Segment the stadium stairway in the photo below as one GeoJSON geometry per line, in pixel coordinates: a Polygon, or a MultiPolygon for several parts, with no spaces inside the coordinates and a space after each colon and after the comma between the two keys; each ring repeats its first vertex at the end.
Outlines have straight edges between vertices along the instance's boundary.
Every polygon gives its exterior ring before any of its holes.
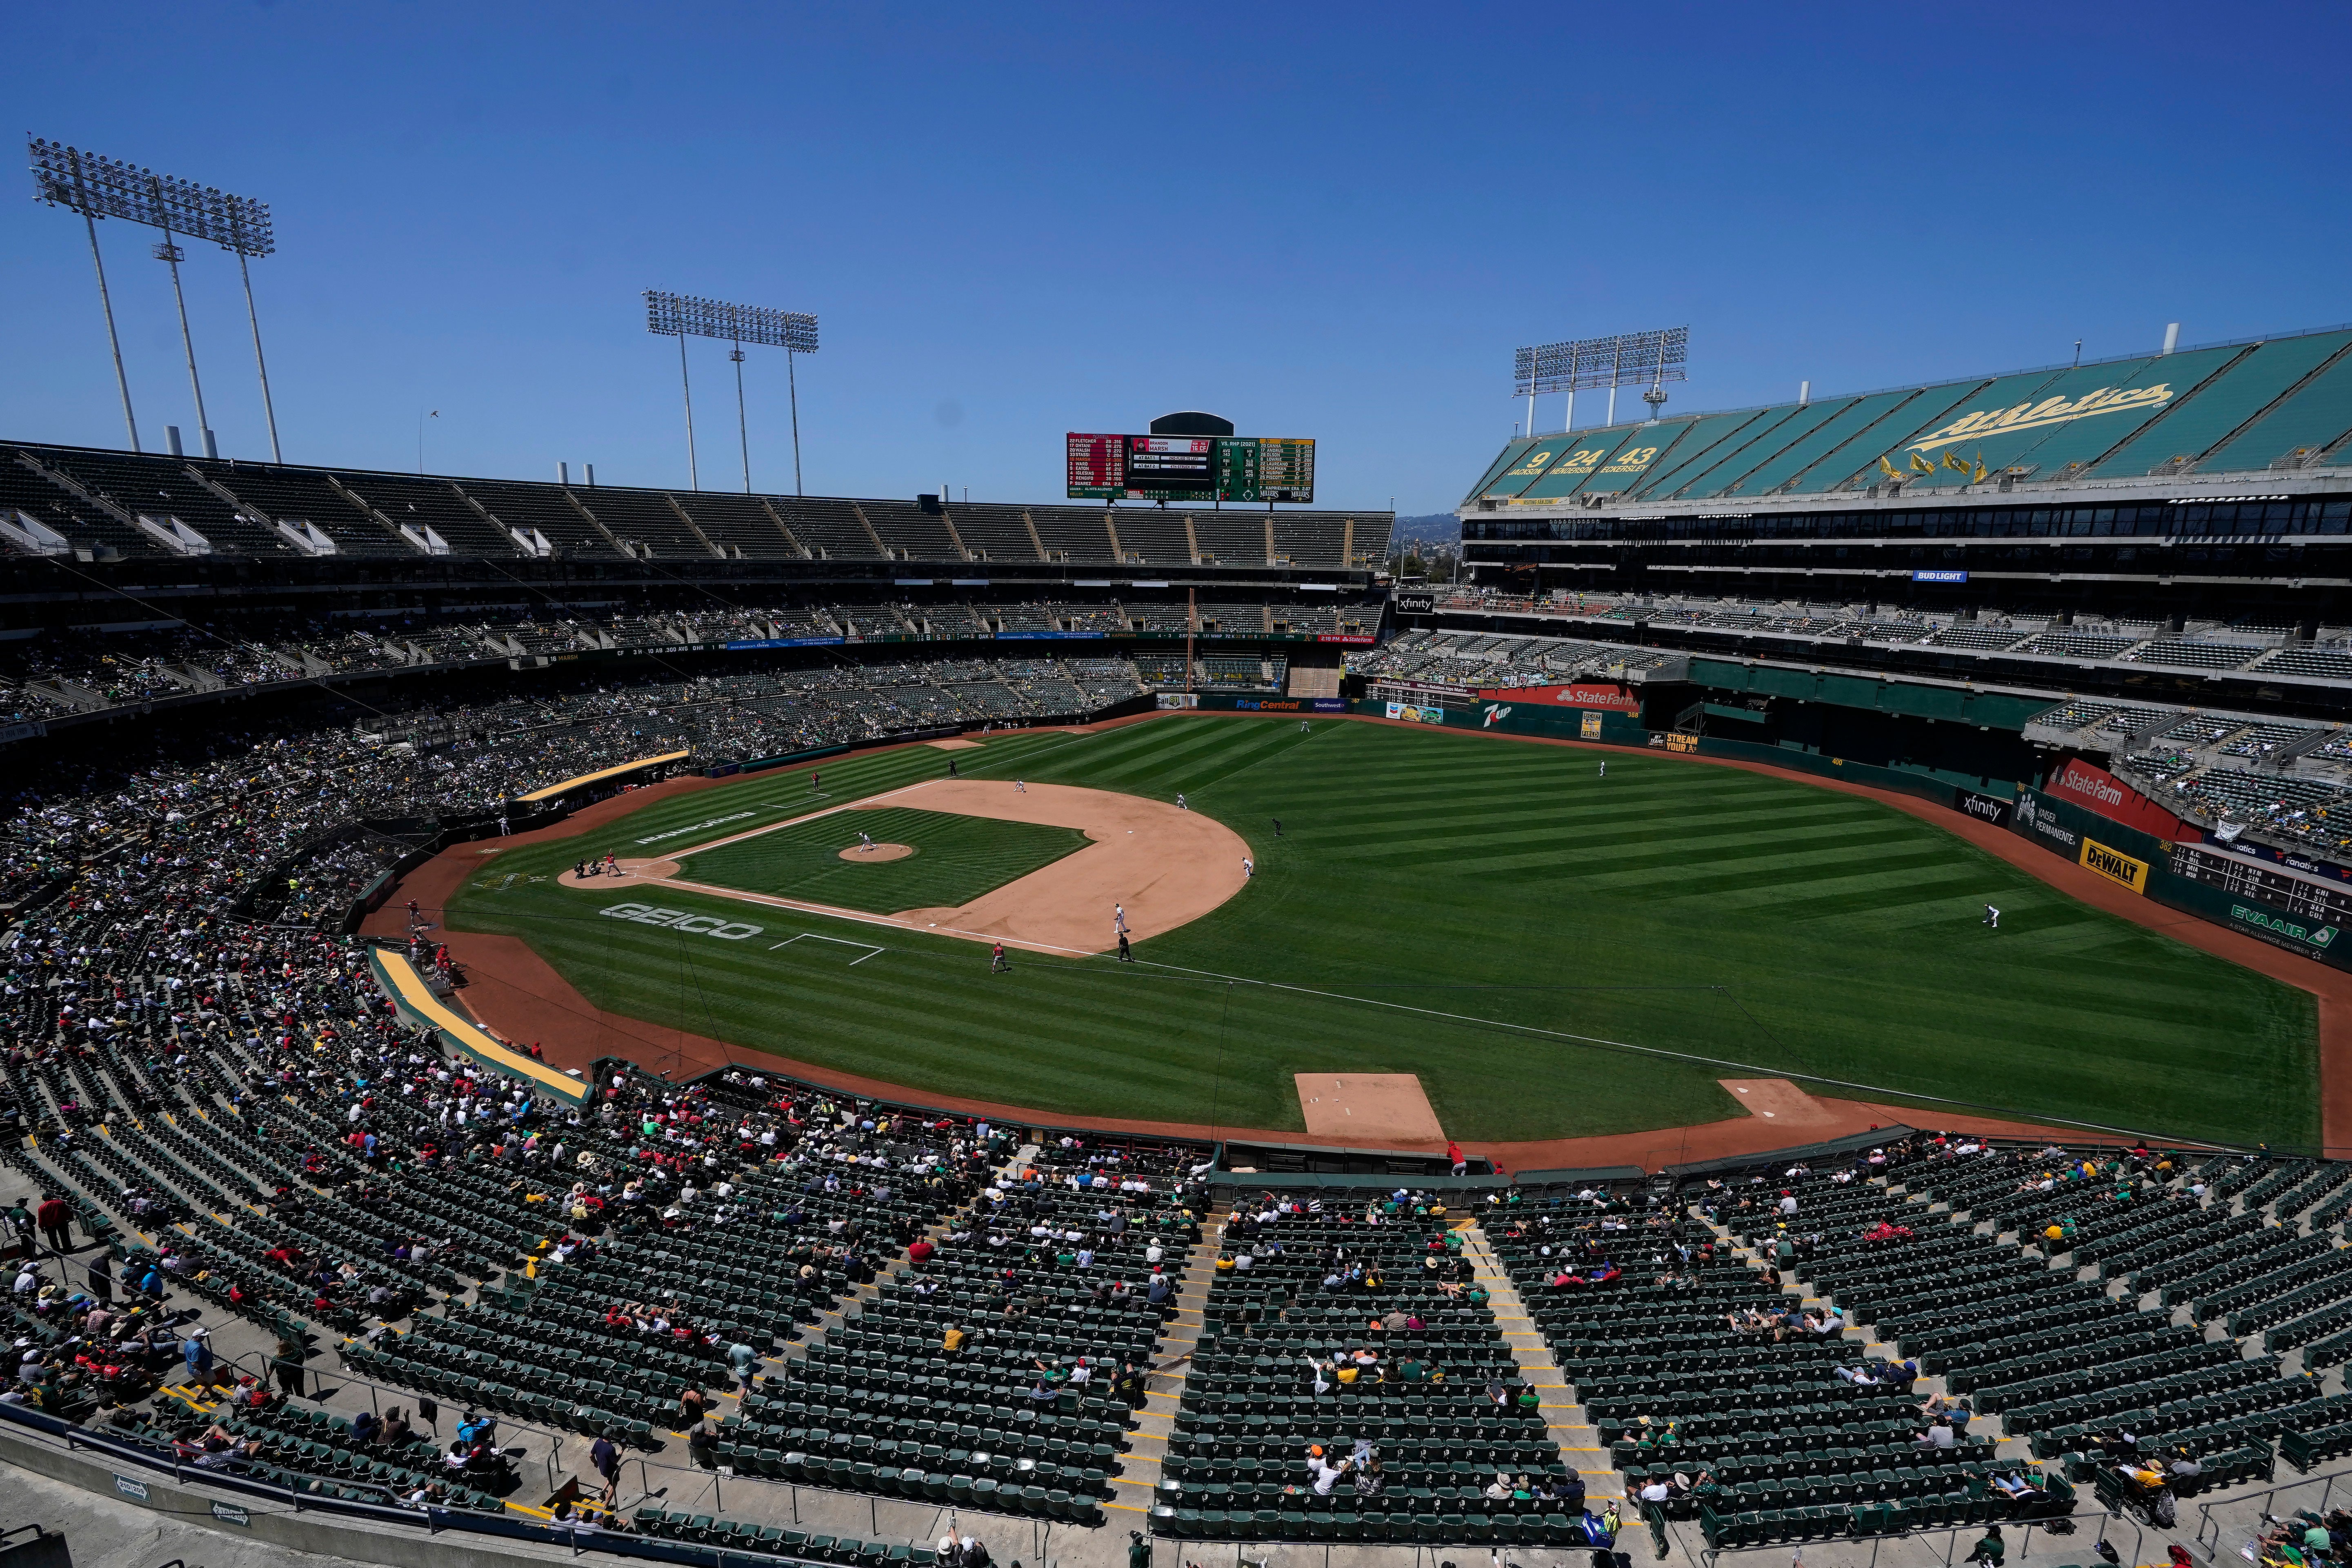
{"type": "Polygon", "coordinates": [[[1465,1237],[1465,1249],[1473,1259],[1475,1281],[1489,1292],[1488,1311],[1501,1331],[1526,1381],[1538,1391],[1543,1415],[1562,1462],[1584,1478],[1591,1506],[1596,1509],[1604,1499],[1624,1497],[1622,1475],[1608,1463],[1607,1450],[1597,1444],[1597,1428],[1570,1391],[1559,1363],[1542,1334],[1533,1327],[1533,1317],[1506,1270],[1500,1266],[1482,1228],[1473,1220],[1455,1226],[1465,1237]]]}
{"type": "Polygon", "coordinates": [[[1178,1310],[1162,1330],[1159,1356],[1146,1380],[1147,1398],[1131,1437],[1151,1447],[1129,1450],[1123,1457],[1114,1481],[1121,1492],[1108,1507],[1122,1513],[1148,1510],[1164,1500],[1160,1493],[1162,1458],[1191,1367],[1191,1358],[1203,1325],[1203,1306],[1213,1280],[1224,1220],[1230,1213],[1230,1205],[1213,1206],[1203,1216],[1202,1239],[1189,1251],[1174,1300],[1178,1310]]]}

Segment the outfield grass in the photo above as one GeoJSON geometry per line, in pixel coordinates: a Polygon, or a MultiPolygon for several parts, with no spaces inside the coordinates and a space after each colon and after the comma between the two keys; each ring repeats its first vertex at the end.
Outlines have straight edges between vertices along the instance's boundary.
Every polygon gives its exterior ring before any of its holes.
{"type": "MultiPolygon", "coordinates": [[[[1416,1071],[1452,1133],[1520,1140],[1672,1127],[1739,1113],[1716,1079],[1777,1072],[1879,1085],[1890,1098],[1941,1096],[2024,1117],[2056,1116],[2187,1136],[2289,1144],[2316,1142],[2316,1019],[2310,995],[2083,905],[1937,827],[1873,802],[1765,775],[1654,756],[1586,752],[1372,725],[1187,716],[1087,735],[1009,735],[958,754],[964,776],[1018,776],[1188,801],[1243,834],[1258,866],[1256,880],[1210,916],[1136,947],[1140,964],[1022,955],[1013,974],[990,977],[982,946],[761,910],[762,939],[728,943],[595,917],[604,897],[520,878],[484,879],[457,898],[454,925],[524,935],[599,1006],[894,1082],[1063,1111],[1269,1128],[1302,1128],[1291,1073],[1310,1070],[1416,1071]],[[887,946],[851,970],[856,949],[779,941],[802,931],[887,946]],[[1565,1035],[1713,1058],[1697,1065],[1571,1040],[1565,1035]],[[1998,933],[1978,923],[1985,902],[2004,910],[1998,933]]],[[[798,773],[682,797],[575,839],[501,855],[499,872],[541,872],[727,811],[803,808],[807,786],[798,773]]],[[[824,763],[828,791],[849,799],[945,773],[940,752],[909,748],[824,763]]],[[[745,906],[665,891],[664,902],[741,919],[745,906]]]]}
{"type": "Polygon", "coordinates": [[[723,846],[680,862],[685,879],[876,912],[961,905],[1086,847],[1089,841],[1080,830],[898,807],[835,814],[723,846]],[[860,830],[878,844],[903,844],[917,851],[911,858],[887,861],[842,858],[841,851],[857,844],[860,830]]]}

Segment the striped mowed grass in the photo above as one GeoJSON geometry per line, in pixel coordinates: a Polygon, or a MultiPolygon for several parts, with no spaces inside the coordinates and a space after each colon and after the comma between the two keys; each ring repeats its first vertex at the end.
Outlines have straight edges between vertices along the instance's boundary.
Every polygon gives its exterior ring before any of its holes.
{"type": "MultiPolygon", "coordinates": [[[[637,840],[743,811],[749,826],[810,808],[803,769],[665,802],[576,839],[514,850],[454,902],[455,926],[525,936],[598,1006],[887,1081],[1059,1112],[1300,1130],[1294,1072],[1417,1072],[1454,1135],[1517,1140],[1668,1128],[1741,1114],[1717,1078],[1772,1074],[1867,1085],[1933,1124],[1936,1098],[2018,1117],[2079,1121],[2168,1135],[2292,1144],[2316,1141],[2316,1017],[2310,995],[2085,906],[1927,822],[1801,783],[1641,753],[1600,753],[1385,726],[1192,715],[1087,734],[1005,735],[957,755],[963,775],[1072,784],[1190,803],[1249,841],[1259,876],[1212,915],[1137,947],[1138,963],[1020,955],[1011,974],[989,975],[984,946],[661,890],[663,903],[762,924],[761,938],[730,942],[597,916],[614,898],[511,873],[552,873],[585,853],[646,856],[637,840]],[[887,948],[852,969],[857,949],[782,940],[804,931],[887,948]],[[1998,933],[1979,924],[1986,902],[2004,910],[1998,933]]],[[[852,800],[946,772],[945,755],[919,746],[822,763],[828,795],[852,800]]],[[[741,829],[733,825],[659,841],[671,850],[741,829]]]]}

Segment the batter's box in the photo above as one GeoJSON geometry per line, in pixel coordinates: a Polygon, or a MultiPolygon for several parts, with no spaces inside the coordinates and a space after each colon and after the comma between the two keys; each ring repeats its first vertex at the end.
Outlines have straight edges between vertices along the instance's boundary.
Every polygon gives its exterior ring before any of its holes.
{"type": "Polygon", "coordinates": [[[810,932],[803,932],[772,945],[769,951],[774,951],[790,946],[801,941],[810,940],[848,947],[865,949],[861,955],[849,961],[846,966],[853,967],[888,950],[879,945],[861,942],[810,932]]]}

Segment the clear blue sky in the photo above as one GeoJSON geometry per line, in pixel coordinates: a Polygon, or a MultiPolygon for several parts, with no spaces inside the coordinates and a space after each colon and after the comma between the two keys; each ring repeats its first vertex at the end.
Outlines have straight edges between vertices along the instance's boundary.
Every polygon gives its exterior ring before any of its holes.
{"type": "MultiPolygon", "coordinates": [[[[802,430],[811,493],[1058,498],[1064,431],[1140,429],[1155,413],[1203,406],[1257,434],[1318,437],[1321,501],[1419,512],[1449,509],[1511,430],[1510,353],[1518,343],[1688,322],[1694,367],[1673,408],[1721,407],[2009,367],[2153,348],[2171,320],[2192,342],[2352,320],[2343,72],[2352,14],[2333,5],[1626,6],[311,5],[175,4],[17,11],[0,77],[18,128],[270,201],[282,250],[254,269],[289,460],[410,469],[423,409],[433,471],[543,478],[564,458],[613,483],[686,483],[675,342],[646,333],[638,291],[650,287],[816,311],[824,347],[800,363],[802,430]]],[[[26,198],[0,203],[0,438],[124,443],[81,225],[26,198]]],[[[142,229],[100,226],[143,437],[194,423],[164,273],[142,229]]],[[[185,268],[206,395],[226,456],[268,456],[233,262],[199,247],[185,268]]],[[[703,484],[740,487],[733,389],[722,344],[693,346],[703,484]]],[[[782,356],[756,350],[748,366],[754,483],[792,486],[782,356]]]]}

